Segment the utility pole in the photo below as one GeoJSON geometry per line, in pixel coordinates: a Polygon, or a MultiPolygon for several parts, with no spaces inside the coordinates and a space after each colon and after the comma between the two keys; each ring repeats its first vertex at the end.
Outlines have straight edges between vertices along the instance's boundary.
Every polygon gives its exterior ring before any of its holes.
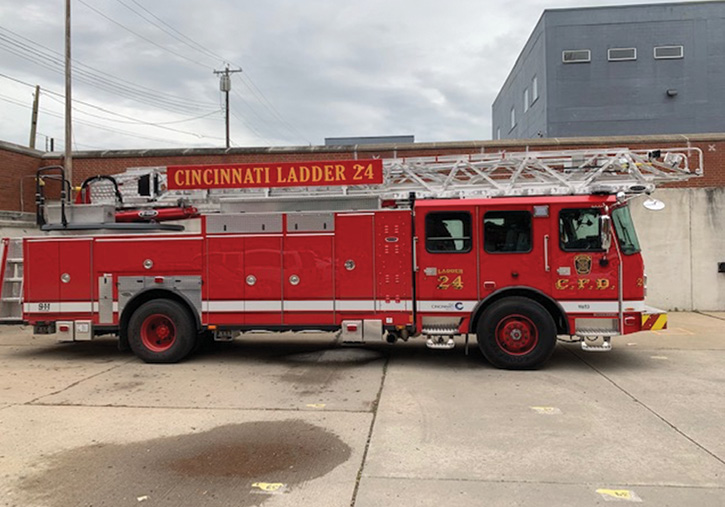
{"type": "Polygon", "coordinates": [[[227,64],[225,69],[220,71],[214,70],[214,74],[220,75],[220,90],[225,93],[226,104],[225,108],[226,126],[226,148],[230,148],[230,112],[229,93],[231,89],[231,79],[230,74],[238,72],[242,72],[242,68],[236,69],[230,69],[229,65],[227,64]]]}
{"type": "Polygon", "coordinates": [[[37,84],[34,97],[31,120],[31,125],[29,145],[30,149],[35,149],[37,128],[38,112],[39,100],[40,88],[37,84]]]}
{"type": "MultiPolygon", "coordinates": [[[[72,124],[71,120],[72,106],[71,81],[71,0],[66,0],[65,48],[65,155],[64,160],[65,176],[70,183],[72,189],[72,124]]],[[[66,196],[70,199],[70,195],[66,196]]]]}

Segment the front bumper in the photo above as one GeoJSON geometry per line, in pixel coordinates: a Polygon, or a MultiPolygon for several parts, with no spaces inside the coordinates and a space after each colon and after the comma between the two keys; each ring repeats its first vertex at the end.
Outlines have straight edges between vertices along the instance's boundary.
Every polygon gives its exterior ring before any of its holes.
{"type": "Polygon", "coordinates": [[[641,331],[653,331],[667,329],[668,317],[667,312],[651,307],[647,306],[641,316],[641,331]]]}

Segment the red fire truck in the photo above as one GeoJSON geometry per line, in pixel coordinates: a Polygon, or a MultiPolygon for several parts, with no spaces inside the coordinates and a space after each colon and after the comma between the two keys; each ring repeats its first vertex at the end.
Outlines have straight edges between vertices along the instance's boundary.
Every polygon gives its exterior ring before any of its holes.
{"type": "Polygon", "coordinates": [[[655,184],[701,174],[698,149],[642,151],[623,150],[485,154],[409,159],[213,165],[134,169],[115,177],[92,178],[84,183],[76,203],[45,203],[44,189],[53,178],[65,182],[61,169],[42,169],[38,176],[38,217],[42,235],[3,240],[0,318],[33,324],[36,334],[56,334],[61,340],[81,341],[112,332],[144,362],[174,362],[185,359],[204,338],[227,340],[247,331],[337,331],[346,344],[423,337],[430,348],[453,348],[456,336],[475,334],[483,356],[497,368],[538,368],[550,357],[560,334],[581,342],[585,350],[609,350],[612,336],[665,327],[666,314],[645,307],[646,278],[639,244],[627,203],[632,196],[651,192],[655,184]]]}

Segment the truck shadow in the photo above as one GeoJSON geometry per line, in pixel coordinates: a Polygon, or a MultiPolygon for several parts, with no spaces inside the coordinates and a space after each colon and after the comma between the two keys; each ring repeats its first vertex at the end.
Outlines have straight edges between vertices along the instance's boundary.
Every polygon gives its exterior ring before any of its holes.
{"type": "MultiPolygon", "coordinates": [[[[455,368],[478,369],[495,369],[481,354],[473,336],[470,342],[467,356],[462,340],[451,350],[429,350],[423,341],[412,339],[408,342],[399,342],[393,345],[382,342],[371,343],[363,345],[342,345],[332,335],[282,336],[250,335],[231,342],[214,342],[208,344],[185,360],[184,363],[199,364],[218,362],[245,364],[254,363],[263,363],[293,366],[349,367],[387,360],[394,364],[443,369],[455,368]]],[[[138,361],[130,351],[119,351],[117,338],[111,336],[101,336],[90,342],[60,343],[33,338],[30,346],[9,346],[4,355],[26,360],[43,361],[56,361],[61,360],[88,362],[138,361]]],[[[651,362],[643,360],[635,350],[618,347],[607,353],[585,353],[575,344],[558,344],[550,360],[543,368],[547,370],[579,370],[583,368],[607,371],[653,368],[651,362]]]]}

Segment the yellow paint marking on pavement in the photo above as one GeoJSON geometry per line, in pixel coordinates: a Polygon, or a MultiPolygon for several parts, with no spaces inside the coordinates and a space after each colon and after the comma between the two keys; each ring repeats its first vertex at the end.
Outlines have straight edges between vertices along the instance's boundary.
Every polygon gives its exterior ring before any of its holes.
{"type": "Polygon", "coordinates": [[[268,493],[281,493],[285,492],[287,488],[285,483],[281,483],[256,482],[252,484],[252,487],[268,493]]]}
{"type": "Polygon", "coordinates": [[[668,328],[670,329],[655,331],[650,331],[658,335],[685,335],[692,336],[696,334],[684,328],[668,328]]]}
{"type": "Polygon", "coordinates": [[[669,358],[665,356],[649,356],[653,359],[662,360],[668,360],[669,358]]]}
{"type": "Polygon", "coordinates": [[[603,496],[605,501],[621,501],[638,502],[642,502],[642,499],[636,495],[637,494],[630,490],[623,490],[605,489],[597,489],[596,492],[603,496]]]}
{"type": "Polygon", "coordinates": [[[306,406],[310,408],[323,408],[327,405],[323,403],[318,403],[316,404],[307,404],[306,406]]]}

